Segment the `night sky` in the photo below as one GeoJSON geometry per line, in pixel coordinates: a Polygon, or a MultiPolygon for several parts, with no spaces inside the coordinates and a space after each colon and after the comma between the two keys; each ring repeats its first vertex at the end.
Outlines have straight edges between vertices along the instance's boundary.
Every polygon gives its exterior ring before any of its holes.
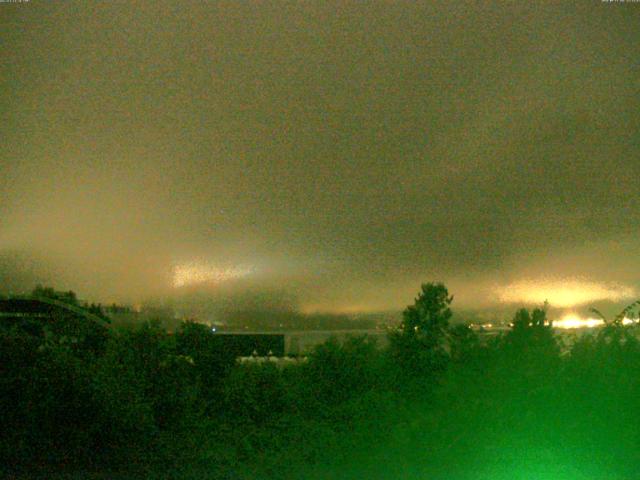
{"type": "Polygon", "coordinates": [[[0,3],[0,109],[2,121],[0,160],[0,290],[7,292],[26,291],[38,282],[74,290],[87,299],[128,301],[176,295],[193,288],[214,292],[270,291],[305,311],[367,311],[399,309],[412,301],[422,281],[444,280],[461,308],[548,301],[558,307],[589,305],[605,299],[623,303],[640,298],[640,5],[631,3],[571,2],[432,2],[49,2],[0,3]]]}

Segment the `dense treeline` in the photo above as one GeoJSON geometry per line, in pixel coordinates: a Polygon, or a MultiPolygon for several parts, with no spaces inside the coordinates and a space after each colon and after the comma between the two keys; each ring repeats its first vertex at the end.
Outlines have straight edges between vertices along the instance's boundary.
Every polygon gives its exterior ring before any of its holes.
{"type": "Polygon", "coordinates": [[[634,478],[640,466],[640,348],[635,327],[614,322],[564,347],[541,309],[517,311],[508,334],[482,339],[464,326],[449,326],[452,298],[442,284],[427,284],[404,313],[402,324],[390,336],[389,348],[381,349],[367,338],[353,338],[342,344],[332,340],[316,348],[305,362],[279,369],[274,364],[237,364],[206,326],[186,322],[171,336],[156,324],[145,324],[133,329],[88,329],[81,338],[15,325],[0,327],[0,463],[8,474],[26,477],[64,475],[101,478],[319,479],[338,478],[411,479],[634,478]]]}

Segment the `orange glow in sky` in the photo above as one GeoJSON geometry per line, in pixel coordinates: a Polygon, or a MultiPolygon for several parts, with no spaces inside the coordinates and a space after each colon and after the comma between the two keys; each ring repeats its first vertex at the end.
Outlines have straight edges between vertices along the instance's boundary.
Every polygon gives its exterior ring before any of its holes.
{"type": "Polygon", "coordinates": [[[541,303],[548,301],[551,306],[563,308],[567,308],[592,302],[604,300],[619,301],[634,298],[637,293],[633,288],[621,285],[609,285],[592,282],[571,279],[569,280],[552,280],[534,281],[530,280],[512,283],[495,289],[501,303],[541,303]]]}

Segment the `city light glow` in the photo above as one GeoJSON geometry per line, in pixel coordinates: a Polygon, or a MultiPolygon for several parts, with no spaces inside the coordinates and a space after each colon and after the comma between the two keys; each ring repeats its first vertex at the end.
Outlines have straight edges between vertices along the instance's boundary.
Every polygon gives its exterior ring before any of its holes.
{"type": "MultiPolygon", "coordinates": [[[[606,325],[603,319],[590,317],[584,318],[572,313],[565,316],[560,319],[553,322],[554,328],[565,329],[592,328],[606,325]]],[[[626,317],[622,321],[623,325],[629,325],[635,322],[633,319],[626,317]]]]}
{"type": "Polygon", "coordinates": [[[522,302],[534,304],[548,301],[550,305],[555,307],[566,308],[602,300],[619,301],[636,297],[636,291],[631,287],[620,285],[608,285],[578,280],[551,280],[535,281],[527,280],[506,285],[495,289],[500,303],[518,303],[522,302]]]}
{"type": "Polygon", "coordinates": [[[553,322],[553,327],[563,329],[590,328],[601,326],[604,325],[604,321],[602,319],[592,318],[581,318],[574,314],[570,314],[565,316],[561,319],[553,322]]]}

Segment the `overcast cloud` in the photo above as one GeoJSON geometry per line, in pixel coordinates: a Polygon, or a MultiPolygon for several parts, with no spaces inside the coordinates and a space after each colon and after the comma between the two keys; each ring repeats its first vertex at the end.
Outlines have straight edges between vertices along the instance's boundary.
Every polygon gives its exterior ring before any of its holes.
{"type": "Polygon", "coordinates": [[[368,310],[400,308],[410,302],[422,281],[444,280],[462,305],[494,304],[504,286],[573,279],[634,294],[640,286],[640,181],[640,6],[620,3],[478,2],[369,2],[43,2],[0,5],[2,47],[0,104],[3,119],[0,158],[0,274],[6,290],[29,289],[36,280],[72,289],[89,298],[129,300],[175,293],[175,269],[200,264],[200,272],[220,268],[216,283],[229,281],[285,291],[305,310],[368,310]]]}

